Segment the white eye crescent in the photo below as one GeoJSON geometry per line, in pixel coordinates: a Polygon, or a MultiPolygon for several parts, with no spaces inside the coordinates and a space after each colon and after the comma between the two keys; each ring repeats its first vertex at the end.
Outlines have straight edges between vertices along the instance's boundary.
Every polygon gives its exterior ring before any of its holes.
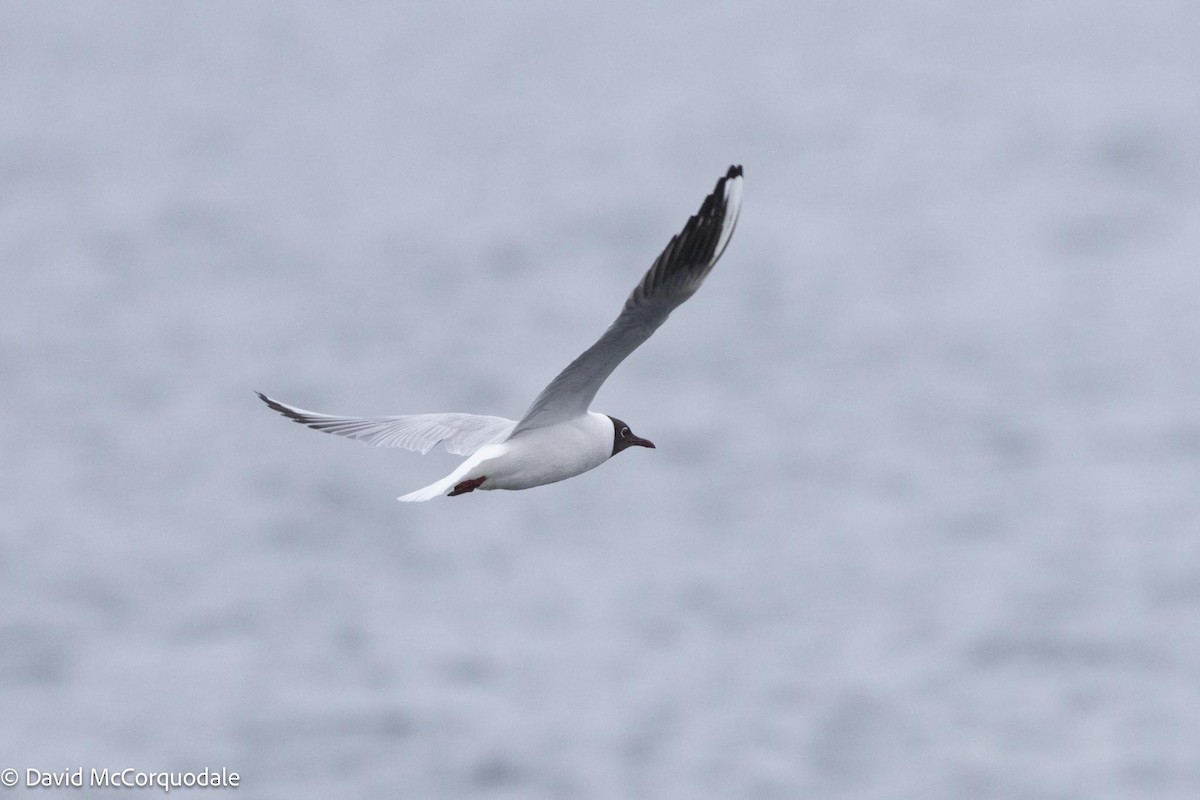
{"type": "Polygon", "coordinates": [[[624,439],[624,437],[628,437],[630,435],[630,431],[628,427],[624,427],[621,431],[621,435],[624,439]]]}

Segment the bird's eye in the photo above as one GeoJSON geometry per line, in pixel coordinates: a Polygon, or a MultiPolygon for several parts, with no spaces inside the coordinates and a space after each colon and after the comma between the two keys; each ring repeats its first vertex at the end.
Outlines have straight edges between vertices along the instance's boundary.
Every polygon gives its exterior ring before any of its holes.
{"type": "Polygon", "coordinates": [[[624,439],[630,435],[630,431],[628,427],[623,427],[621,431],[621,435],[624,439]]]}

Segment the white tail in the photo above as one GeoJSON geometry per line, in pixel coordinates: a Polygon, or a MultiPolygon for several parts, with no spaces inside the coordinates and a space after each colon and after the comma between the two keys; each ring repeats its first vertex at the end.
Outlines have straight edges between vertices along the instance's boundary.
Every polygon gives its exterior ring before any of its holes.
{"type": "Polygon", "coordinates": [[[504,445],[485,445],[458,466],[453,472],[436,482],[398,498],[401,502],[419,502],[426,501],[438,496],[447,495],[458,483],[464,479],[483,462],[504,452],[504,445]]]}
{"type": "Polygon", "coordinates": [[[402,502],[421,502],[430,500],[436,497],[445,495],[449,492],[453,485],[451,482],[452,475],[447,477],[427,486],[409,493],[397,499],[402,502]]]}

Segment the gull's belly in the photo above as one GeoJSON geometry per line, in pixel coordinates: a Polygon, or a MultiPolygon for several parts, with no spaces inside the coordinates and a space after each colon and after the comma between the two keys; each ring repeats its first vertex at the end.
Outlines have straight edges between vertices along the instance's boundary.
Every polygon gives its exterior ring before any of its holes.
{"type": "Polygon", "coordinates": [[[528,430],[495,447],[503,452],[484,460],[475,471],[488,477],[481,489],[523,489],[564,480],[594,468],[608,459],[611,454],[613,437],[611,420],[602,415],[589,413],[587,417],[548,427],[528,430]]]}

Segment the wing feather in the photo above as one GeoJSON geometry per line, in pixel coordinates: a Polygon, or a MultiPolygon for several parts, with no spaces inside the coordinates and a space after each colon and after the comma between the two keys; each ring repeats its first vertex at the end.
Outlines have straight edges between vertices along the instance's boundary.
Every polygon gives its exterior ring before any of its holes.
{"type": "Polygon", "coordinates": [[[741,206],[743,171],[741,165],[733,165],[717,182],[713,191],[703,202],[697,214],[689,218],[682,231],[673,237],[628,298],[620,314],[599,340],[564,369],[537,397],[513,430],[512,436],[526,429],[541,427],[572,418],[587,411],[599,388],[616,367],[662,325],[673,310],[695,293],[725,250],[736,226],[741,206]]]}
{"type": "Polygon", "coordinates": [[[439,444],[452,454],[469,455],[481,447],[507,438],[515,424],[513,420],[498,417],[457,413],[443,413],[364,418],[330,415],[313,412],[287,405],[257,392],[260,399],[271,408],[296,422],[317,430],[360,441],[371,446],[382,447],[400,447],[425,454],[439,444]]]}

